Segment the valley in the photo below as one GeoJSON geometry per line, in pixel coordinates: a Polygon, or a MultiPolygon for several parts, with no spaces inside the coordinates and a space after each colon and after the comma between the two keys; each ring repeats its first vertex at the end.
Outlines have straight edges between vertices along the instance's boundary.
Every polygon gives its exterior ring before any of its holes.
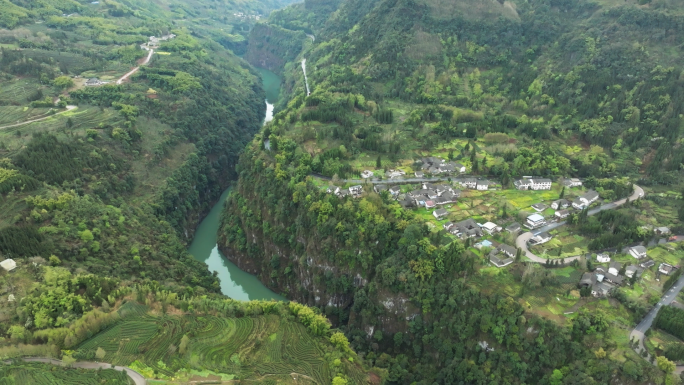
{"type": "Polygon", "coordinates": [[[676,384],[684,382],[683,238],[684,68],[681,64],[684,7],[673,0],[303,0],[162,0],[154,1],[8,0],[0,9],[0,383],[169,384],[199,383],[334,384],[676,384]]]}

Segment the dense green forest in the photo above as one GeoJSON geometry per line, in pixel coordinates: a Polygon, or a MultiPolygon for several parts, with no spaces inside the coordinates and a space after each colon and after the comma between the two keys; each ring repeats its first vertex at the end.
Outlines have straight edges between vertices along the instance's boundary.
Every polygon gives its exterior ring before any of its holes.
{"type": "MultiPolygon", "coordinates": [[[[352,351],[345,336],[332,328],[320,311],[296,304],[230,301],[220,294],[219,279],[185,250],[198,223],[235,178],[238,155],[263,124],[265,96],[257,70],[235,55],[244,53],[247,34],[257,20],[288,1],[131,1],[13,0],[0,3],[0,143],[0,261],[11,258],[17,265],[10,273],[0,268],[0,383],[129,383],[121,372],[71,369],[18,361],[5,366],[5,360],[29,356],[62,358],[63,362],[104,360],[133,368],[148,377],[170,380],[178,375],[206,380],[251,378],[267,383],[364,383],[369,375],[363,360],[352,351]],[[122,340],[111,343],[112,332],[122,340]]],[[[384,374],[381,369],[371,376],[380,381],[384,374]]]]}
{"type": "MultiPolygon", "coordinates": [[[[366,184],[360,197],[339,198],[329,191],[353,185],[365,169],[386,180],[389,170],[401,170],[408,175],[421,171],[422,157],[438,156],[464,165],[471,176],[494,179],[503,191],[513,189],[513,181],[527,175],[548,177],[558,184],[563,178],[579,177],[606,202],[632,195],[634,183],[646,188],[648,197],[590,218],[585,210],[570,217],[570,227],[586,252],[622,247],[651,239],[653,226],[665,226],[682,235],[681,162],[682,105],[681,28],[684,18],[684,8],[675,1],[591,1],[537,0],[533,1],[345,0],[341,1],[308,1],[274,12],[265,23],[252,31],[246,56],[252,63],[276,69],[284,74],[284,91],[273,119],[246,149],[238,166],[239,181],[224,212],[220,240],[224,252],[240,267],[258,271],[261,281],[290,298],[318,307],[346,332],[353,348],[377,366],[388,368],[390,384],[477,383],[607,383],[617,378],[630,384],[680,380],[634,354],[618,324],[630,329],[659,298],[643,299],[629,287],[612,295],[618,309],[575,306],[566,316],[536,307],[525,293],[553,291],[552,301],[563,301],[593,264],[583,259],[572,266],[574,286],[562,290],[564,277],[522,261],[503,273],[492,272],[485,254],[434,225],[431,213],[404,207],[386,192],[377,193],[366,184]],[[311,36],[284,44],[273,35],[280,36],[311,36]],[[304,58],[311,94],[307,96],[301,62],[304,58]],[[293,58],[292,49],[301,44],[303,49],[293,58]],[[511,282],[512,290],[492,282],[511,282]]],[[[510,223],[512,206],[499,200],[491,203],[499,208],[476,220],[510,223]]],[[[532,213],[517,208],[518,221],[532,213]]],[[[556,200],[572,190],[554,190],[556,200]]],[[[467,202],[459,210],[473,209],[467,202]]]]}

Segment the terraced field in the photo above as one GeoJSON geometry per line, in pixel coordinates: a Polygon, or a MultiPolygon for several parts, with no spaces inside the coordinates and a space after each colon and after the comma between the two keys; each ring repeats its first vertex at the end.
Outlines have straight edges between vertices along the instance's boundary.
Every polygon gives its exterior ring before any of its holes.
{"type": "Polygon", "coordinates": [[[37,363],[20,362],[9,366],[0,364],[0,380],[4,379],[13,378],[15,382],[8,382],[14,384],[66,385],[88,385],[92,384],[121,385],[130,385],[129,378],[125,373],[110,369],[100,370],[96,371],[87,369],[77,369],[60,367],[49,364],[37,363]]]}
{"type": "Polygon", "coordinates": [[[48,108],[37,108],[13,106],[0,106],[0,126],[12,124],[40,118],[47,116],[50,109],[48,108]]]}
{"type": "Polygon", "coordinates": [[[64,135],[68,132],[73,132],[79,135],[84,135],[87,128],[93,128],[99,125],[100,123],[114,125],[118,124],[123,121],[118,111],[111,109],[103,109],[93,106],[79,106],[79,108],[53,116],[47,119],[15,127],[0,130],[0,140],[8,150],[15,151],[24,146],[27,142],[31,140],[32,134],[42,132],[50,132],[56,135],[64,135]],[[70,129],[67,126],[68,119],[71,119],[73,125],[70,129]]]}
{"type": "MultiPolygon", "coordinates": [[[[331,347],[321,339],[314,338],[302,324],[274,315],[233,318],[210,316],[155,316],[147,314],[144,306],[129,302],[119,309],[122,320],[84,342],[76,350],[76,356],[93,356],[99,347],[106,352],[101,361],[128,366],[136,360],[139,370],[147,375],[154,373],[155,377],[166,379],[178,376],[178,372],[189,368],[199,371],[208,371],[219,374],[234,375],[236,379],[257,379],[265,383],[287,379],[292,380],[292,376],[301,376],[299,383],[309,383],[328,384],[335,375],[325,358],[331,347]]],[[[360,384],[365,383],[366,373],[349,363],[345,363],[348,374],[360,384]]]]}

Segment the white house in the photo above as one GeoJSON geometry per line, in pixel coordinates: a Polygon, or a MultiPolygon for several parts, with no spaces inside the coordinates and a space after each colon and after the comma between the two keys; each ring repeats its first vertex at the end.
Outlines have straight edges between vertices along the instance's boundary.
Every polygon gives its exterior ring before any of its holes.
{"type": "Polygon", "coordinates": [[[634,246],[629,249],[629,252],[634,258],[639,259],[643,258],[647,256],[647,251],[646,247],[642,246],[634,246]]]}
{"type": "Polygon", "coordinates": [[[479,180],[478,182],[477,180],[476,189],[479,190],[488,190],[491,183],[490,181],[486,180],[479,180]]]}
{"type": "Polygon", "coordinates": [[[565,209],[569,207],[570,206],[570,202],[568,200],[562,199],[558,199],[560,200],[554,201],[551,205],[551,206],[554,210],[565,209]]]}
{"type": "Polygon", "coordinates": [[[563,219],[570,215],[568,210],[560,210],[555,212],[555,217],[559,219],[563,219]]]}
{"type": "Polygon", "coordinates": [[[486,222],[485,224],[481,226],[483,229],[484,230],[491,235],[497,232],[501,231],[501,227],[492,222],[486,222]]]}
{"type": "Polygon", "coordinates": [[[532,238],[530,241],[533,244],[542,244],[547,242],[551,240],[552,236],[547,232],[543,232],[532,238]]]}
{"type": "Polygon", "coordinates": [[[661,264],[658,269],[659,272],[666,275],[670,275],[676,268],[673,266],[669,264],[665,263],[661,263],[661,264]]]}
{"type": "Polygon", "coordinates": [[[349,187],[349,192],[353,195],[360,195],[362,192],[362,186],[360,185],[355,185],[357,186],[353,186],[349,187]]]}
{"type": "Polygon", "coordinates": [[[444,209],[438,209],[433,212],[433,216],[437,219],[441,219],[447,215],[448,215],[448,211],[444,209]]]}
{"type": "Polygon", "coordinates": [[[564,178],[563,185],[566,187],[577,187],[582,186],[582,182],[579,179],[575,178],[566,178],[565,180],[564,178]]]}
{"type": "Polygon", "coordinates": [[[396,178],[407,174],[405,172],[401,170],[389,170],[387,176],[390,178],[396,178]]]}
{"type": "Polygon", "coordinates": [[[597,261],[600,263],[606,263],[611,261],[611,259],[608,254],[603,253],[597,255],[597,261]]]}
{"type": "Polygon", "coordinates": [[[6,259],[1,262],[0,261],[0,266],[6,271],[11,271],[15,269],[17,265],[16,266],[16,262],[12,259],[6,259]]]}
{"type": "Polygon", "coordinates": [[[365,170],[361,173],[361,177],[364,179],[367,179],[373,177],[373,172],[369,170],[365,170]]]}
{"type": "Polygon", "coordinates": [[[593,203],[599,198],[599,194],[594,191],[589,191],[573,201],[572,205],[575,209],[582,210],[589,207],[593,203]]]}
{"type": "Polygon", "coordinates": [[[466,178],[462,180],[461,179],[460,183],[463,187],[467,188],[474,189],[477,187],[478,182],[476,178],[466,178]]]}
{"type": "Polygon", "coordinates": [[[533,214],[527,217],[527,226],[531,228],[536,228],[542,226],[546,223],[545,219],[542,215],[538,214],[533,214]]]}
{"type": "Polygon", "coordinates": [[[615,261],[610,263],[608,273],[616,276],[619,275],[619,272],[622,267],[622,264],[618,262],[615,261]]]}
{"type": "Polygon", "coordinates": [[[521,179],[514,182],[514,186],[519,190],[550,190],[552,185],[552,180],[545,178],[539,178],[537,179],[521,179]]]}
{"type": "Polygon", "coordinates": [[[435,202],[432,200],[429,200],[425,201],[425,207],[428,209],[436,207],[436,202],[435,202]]]}
{"type": "Polygon", "coordinates": [[[456,169],[459,173],[465,173],[467,171],[465,166],[459,163],[454,163],[454,165],[456,169]]]}

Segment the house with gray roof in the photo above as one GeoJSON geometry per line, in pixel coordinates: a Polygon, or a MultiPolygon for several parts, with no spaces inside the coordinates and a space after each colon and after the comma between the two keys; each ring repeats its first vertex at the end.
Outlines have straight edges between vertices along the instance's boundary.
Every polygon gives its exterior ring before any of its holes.
{"type": "Polygon", "coordinates": [[[647,251],[646,247],[642,246],[638,245],[640,246],[635,246],[630,248],[629,251],[630,255],[637,259],[645,258],[647,255],[647,251]]]}

